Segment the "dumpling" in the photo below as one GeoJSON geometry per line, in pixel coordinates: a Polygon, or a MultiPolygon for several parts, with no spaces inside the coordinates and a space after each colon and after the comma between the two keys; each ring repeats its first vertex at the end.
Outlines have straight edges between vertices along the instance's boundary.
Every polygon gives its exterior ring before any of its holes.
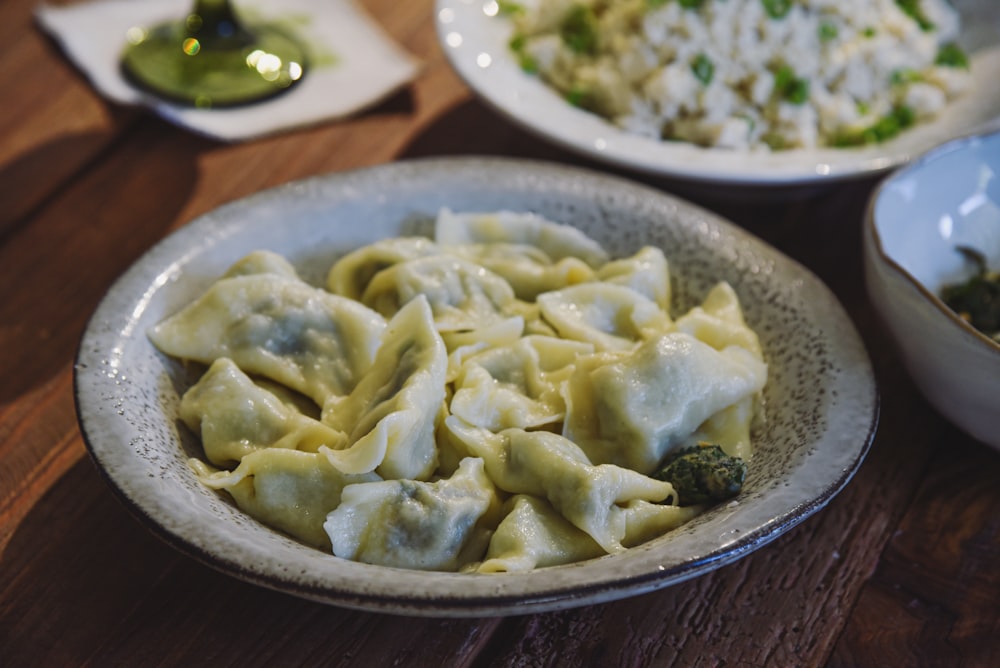
{"type": "Polygon", "coordinates": [[[654,301],[627,287],[606,283],[586,283],[539,295],[537,301],[543,317],[562,337],[592,343],[599,351],[630,350],[638,342],[670,328],[671,324],[668,316],[654,301]]]}
{"type": "Polygon", "coordinates": [[[695,445],[701,442],[706,442],[719,445],[726,454],[749,461],[753,454],[751,432],[758,398],[754,396],[748,396],[714,414],[699,426],[698,430],[685,441],[684,445],[695,445]]]}
{"type": "Polygon", "coordinates": [[[340,505],[342,489],[351,484],[376,482],[379,478],[376,474],[347,475],[331,466],[321,454],[278,448],[270,448],[248,453],[234,471],[211,472],[204,464],[194,459],[191,463],[202,483],[213,489],[225,490],[232,496],[239,508],[259,521],[283,531],[309,544],[326,549],[331,545],[323,526],[327,514],[340,505]]]}
{"type": "Polygon", "coordinates": [[[476,456],[483,458],[487,472],[498,488],[513,494],[529,494],[547,499],[564,518],[588,535],[608,553],[618,553],[625,549],[622,543],[626,536],[626,517],[621,505],[636,499],[658,502],[675,497],[672,485],[615,465],[593,465],[582,450],[571,441],[557,434],[543,431],[531,432],[518,429],[507,429],[498,434],[469,425],[454,416],[445,420],[446,427],[476,456]]]}
{"type": "Polygon", "coordinates": [[[623,543],[627,547],[633,547],[659,537],[689,521],[702,512],[705,508],[698,506],[682,506],[670,504],[653,503],[643,500],[633,500],[625,504],[623,508],[626,525],[626,533],[623,543]]]}
{"type": "Polygon", "coordinates": [[[467,363],[457,381],[455,393],[450,403],[450,412],[475,425],[492,430],[499,430],[510,427],[535,428],[560,422],[565,412],[564,403],[556,389],[537,397],[529,396],[524,389],[512,383],[504,382],[493,377],[488,370],[478,364],[467,363]]]}
{"type": "Polygon", "coordinates": [[[668,311],[670,306],[671,292],[668,262],[662,250],[656,247],[646,246],[631,257],[610,261],[598,270],[596,278],[601,281],[627,287],[654,301],[662,310],[668,311]]]}
{"type": "Polygon", "coordinates": [[[440,250],[434,242],[429,239],[421,237],[399,237],[381,240],[348,253],[333,264],[327,275],[327,289],[336,294],[359,300],[373,277],[383,270],[399,262],[438,254],[440,250]]]}
{"type": "Polygon", "coordinates": [[[331,541],[333,553],[339,557],[378,565],[425,570],[454,571],[466,563],[475,560],[485,547],[485,534],[477,529],[477,524],[497,502],[495,488],[484,473],[482,459],[468,458],[461,462],[458,470],[448,479],[432,482],[397,480],[351,485],[344,489],[340,505],[327,516],[324,528],[331,541]]]}
{"type": "Polygon", "coordinates": [[[497,275],[466,260],[448,255],[414,259],[398,263],[379,273],[370,281],[360,300],[386,317],[390,317],[404,305],[419,295],[425,296],[429,302],[437,328],[441,332],[476,329],[509,317],[504,310],[516,299],[509,284],[497,275]]]}
{"type": "Polygon", "coordinates": [[[477,456],[469,448],[462,439],[458,438],[447,426],[447,421],[450,416],[449,404],[447,400],[442,406],[438,416],[436,434],[436,440],[438,447],[438,467],[434,474],[441,476],[449,476],[457,470],[460,463],[464,459],[477,456]]]}
{"type": "Polygon", "coordinates": [[[687,334],[674,332],[647,341],[630,353],[606,353],[579,360],[571,379],[564,385],[568,411],[562,434],[580,445],[593,462],[618,464],[645,473],[651,473],[668,452],[687,438],[712,415],[759,392],[766,382],[767,366],[748,351],[735,345],[719,351],[687,334]]]}
{"type": "Polygon", "coordinates": [[[578,258],[592,268],[598,268],[608,261],[608,255],[600,245],[577,228],[548,220],[538,214],[503,211],[492,213],[455,213],[447,209],[441,209],[436,222],[435,239],[440,245],[463,245],[481,243],[499,243],[531,245],[539,249],[556,263],[565,258],[578,258]]]}
{"type": "Polygon", "coordinates": [[[262,274],[273,274],[292,279],[298,279],[299,277],[296,271],[286,258],[274,252],[265,250],[259,250],[250,253],[229,267],[222,278],[229,278],[240,276],[262,274]]]}
{"type": "Polygon", "coordinates": [[[523,318],[519,316],[514,316],[474,330],[441,333],[442,338],[449,353],[447,380],[450,384],[459,374],[465,360],[485,350],[513,345],[519,340],[523,332],[525,323],[523,318]]]}
{"type": "Polygon", "coordinates": [[[228,358],[221,358],[214,362],[201,379],[184,394],[180,406],[179,415],[186,425],[200,435],[207,460],[218,466],[228,466],[241,460],[245,455],[265,447],[289,448],[315,452],[320,446],[337,447],[346,440],[346,435],[295,410],[270,391],[256,384],[228,358]]]}
{"type": "Polygon", "coordinates": [[[219,280],[200,298],[150,330],[149,338],[164,353],[183,359],[209,364],[221,357],[229,357],[245,372],[266,377],[304,394],[321,406],[331,397],[347,394],[371,365],[385,322],[381,316],[357,302],[330,294],[300,281],[272,274],[255,274],[219,280]]]}
{"type": "Polygon", "coordinates": [[[536,568],[570,563],[605,555],[606,551],[589,536],[564,518],[545,500],[534,496],[521,494],[513,496],[507,503],[509,510],[493,534],[484,560],[476,569],[479,573],[522,572],[536,568]]]}
{"type": "Polygon", "coordinates": [[[739,346],[751,352],[759,359],[763,359],[761,347],[756,333],[746,325],[738,297],[732,287],[727,282],[720,282],[710,291],[701,306],[692,309],[677,320],[675,324],[675,330],[688,333],[718,350],[731,346],[739,346]]]}
{"type": "Polygon", "coordinates": [[[447,353],[440,336],[435,329],[426,297],[420,296],[407,304],[390,322],[372,365],[348,397],[327,404],[322,420],[334,429],[349,434],[344,449],[321,449],[332,464],[344,472],[354,473],[376,471],[384,478],[427,479],[435,468],[437,452],[434,436],[435,419],[445,396],[445,376],[447,368],[447,353]]]}
{"type": "Polygon", "coordinates": [[[562,382],[562,372],[570,372],[572,366],[580,357],[594,352],[594,346],[589,343],[563,339],[553,336],[532,334],[525,336],[519,344],[530,351],[532,364],[536,366],[539,374],[546,374],[548,379],[552,382],[562,382]]]}
{"type": "Polygon", "coordinates": [[[450,403],[451,413],[474,425],[494,431],[515,427],[527,429],[559,423],[565,415],[565,402],[560,391],[561,382],[568,377],[576,357],[593,351],[593,345],[542,336],[527,336],[508,346],[489,349],[466,360],[455,378],[455,391],[450,403]]]}
{"type": "Polygon", "coordinates": [[[519,299],[532,301],[541,293],[592,280],[594,276],[594,270],[578,257],[565,257],[555,262],[538,248],[529,245],[502,243],[487,243],[445,247],[448,252],[472,261],[499,275],[509,283],[519,299]]]}
{"type": "Polygon", "coordinates": [[[520,300],[516,300],[508,309],[510,312],[515,314],[523,320],[524,324],[524,335],[540,335],[559,338],[559,334],[556,331],[542,316],[541,310],[537,302],[528,302],[520,300]]]}
{"type": "MultiPolygon", "coordinates": [[[[536,568],[576,562],[601,556],[607,553],[591,537],[566,520],[545,500],[529,495],[515,495],[506,503],[510,509],[493,534],[484,561],[476,568],[479,573],[522,572],[536,568]]],[[[660,536],[695,517],[702,510],[697,507],[683,507],[634,499],[623,506],[626,528],[622,544],[629,548],[660,536]]]]}

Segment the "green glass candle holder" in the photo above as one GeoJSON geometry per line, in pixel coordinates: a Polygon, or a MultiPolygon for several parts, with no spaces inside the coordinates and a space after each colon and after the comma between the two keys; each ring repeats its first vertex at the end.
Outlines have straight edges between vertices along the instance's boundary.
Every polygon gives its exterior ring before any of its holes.
{"type": "Polygon", "coordinates": [[[201,108],[229,107],[250,104],[268,99],[285,92],[302,80],[307,70],[307,51],[294,35],[273,24],[245,25],[237,16],[228,0],[196,0],[190,14],[184,19],[147,28],[136,27],[129,30],[128,44],[122,56],[121,65],[125,77],[135,86],[165,100],[201,108]]]}

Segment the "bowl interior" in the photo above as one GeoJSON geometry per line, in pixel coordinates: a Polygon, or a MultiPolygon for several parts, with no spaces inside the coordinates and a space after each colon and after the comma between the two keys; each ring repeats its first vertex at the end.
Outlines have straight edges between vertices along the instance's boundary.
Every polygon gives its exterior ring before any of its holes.
{"type": "Polygon", "coordinates": [[[991,268],[1000,268],[1000,133],[979,137],[971,137],[945,145],[889,178],[882,186],[873,207],[873,220],[884,254],[932,294],[937,294],[943,285],[963,280],[971,276],[976,267],[955,248],[968,247],[982,254],[991,268]]]}

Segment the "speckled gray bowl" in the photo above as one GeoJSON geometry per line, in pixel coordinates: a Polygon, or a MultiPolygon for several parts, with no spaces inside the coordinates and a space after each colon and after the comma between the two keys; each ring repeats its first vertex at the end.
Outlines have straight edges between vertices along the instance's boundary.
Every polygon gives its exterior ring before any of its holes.
{"type": "Polygon", "coordinates": [[[283,186],[223,207],[192,222],[154,247],[118,280],[97,309],[82,339],[74,376],[81,427],[91,455],[119,497],[147,525],[174,547],[232,576],[307,598],[353,608],[405,614],[448,616],[479,616],[529,613],[607,601],[652,591],[716,569],[771,541],[824,506],[850,480],[867,451],[876,428],[878,399],[869,359],[848,317],[827,288],[804,268],[733,225],[673,197],[622,180],[575,169],[521,161],[470,158],[417,160],[316,178],[283,186]],[[479,575],[407,571],[345,561],[299,543],[247,517],[221,495],[200,485],[184,460],[200,450],[195,438],[177,422],[179,395],[190,381],[181,365],[157,352],[144,335],[148,328],[195,297],[233,262],[255,248],[270,249],[290,257],[306,278],[318,282],[334,257],[377,238],[430,231],[430,220],[443,205],[456,210],[530,210],[580,227],[618,256],[652,243],[666,250],[675,279],[675,308],[690,309],[721,278],[734,284],[751,325],[759,333],[771,373],[766,389],[767,419],[756,434],[756,451],[744,491],[737,501],[714,508],[678,530],[620,555],[521,574],[479,575]]]}

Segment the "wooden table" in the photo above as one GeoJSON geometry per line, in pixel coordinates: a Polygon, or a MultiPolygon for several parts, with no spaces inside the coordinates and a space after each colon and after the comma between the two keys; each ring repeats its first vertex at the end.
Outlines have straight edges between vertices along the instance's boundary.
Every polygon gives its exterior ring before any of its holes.
{"type": "Polygon", "coordinates": [[[369,0],[363,3],[393,37],[426,64],[420,78],[403,93],[350,120],[244,144],[226,145],[200,138],[139,111],[106,103],[32,22],[33,0],[7,0],[0,5],[0,421],[0,666],[259,664],[382,666],[765,665],[769,666],[1000,665],[1000,454],[958,432],[933,411],[912,385],[863,291],[859,226],[872,181],[850,182],[795,196],[743,199],[721,189],[688,192],[680,184],[654,183],[718,211],[804,263],[827,282],[846,306],[871,352],[883,398],[880,428],[870,454],[853,481],[828,507],[769,546],[704,577],[641,597],[563,612],[497,619],[436,620],[364,613],[325,606],[255,587],[210,570],[156,540],[118,503],[85,453],[75,416],[71,382],[74,351],[87,318],[111,282],[153,243],[197,216],[227,201],[297,178],[427,155],[502,154],[597,167],[517,129],[476,100],[448,66],[435,38],[431,0],[369,0]]]}

